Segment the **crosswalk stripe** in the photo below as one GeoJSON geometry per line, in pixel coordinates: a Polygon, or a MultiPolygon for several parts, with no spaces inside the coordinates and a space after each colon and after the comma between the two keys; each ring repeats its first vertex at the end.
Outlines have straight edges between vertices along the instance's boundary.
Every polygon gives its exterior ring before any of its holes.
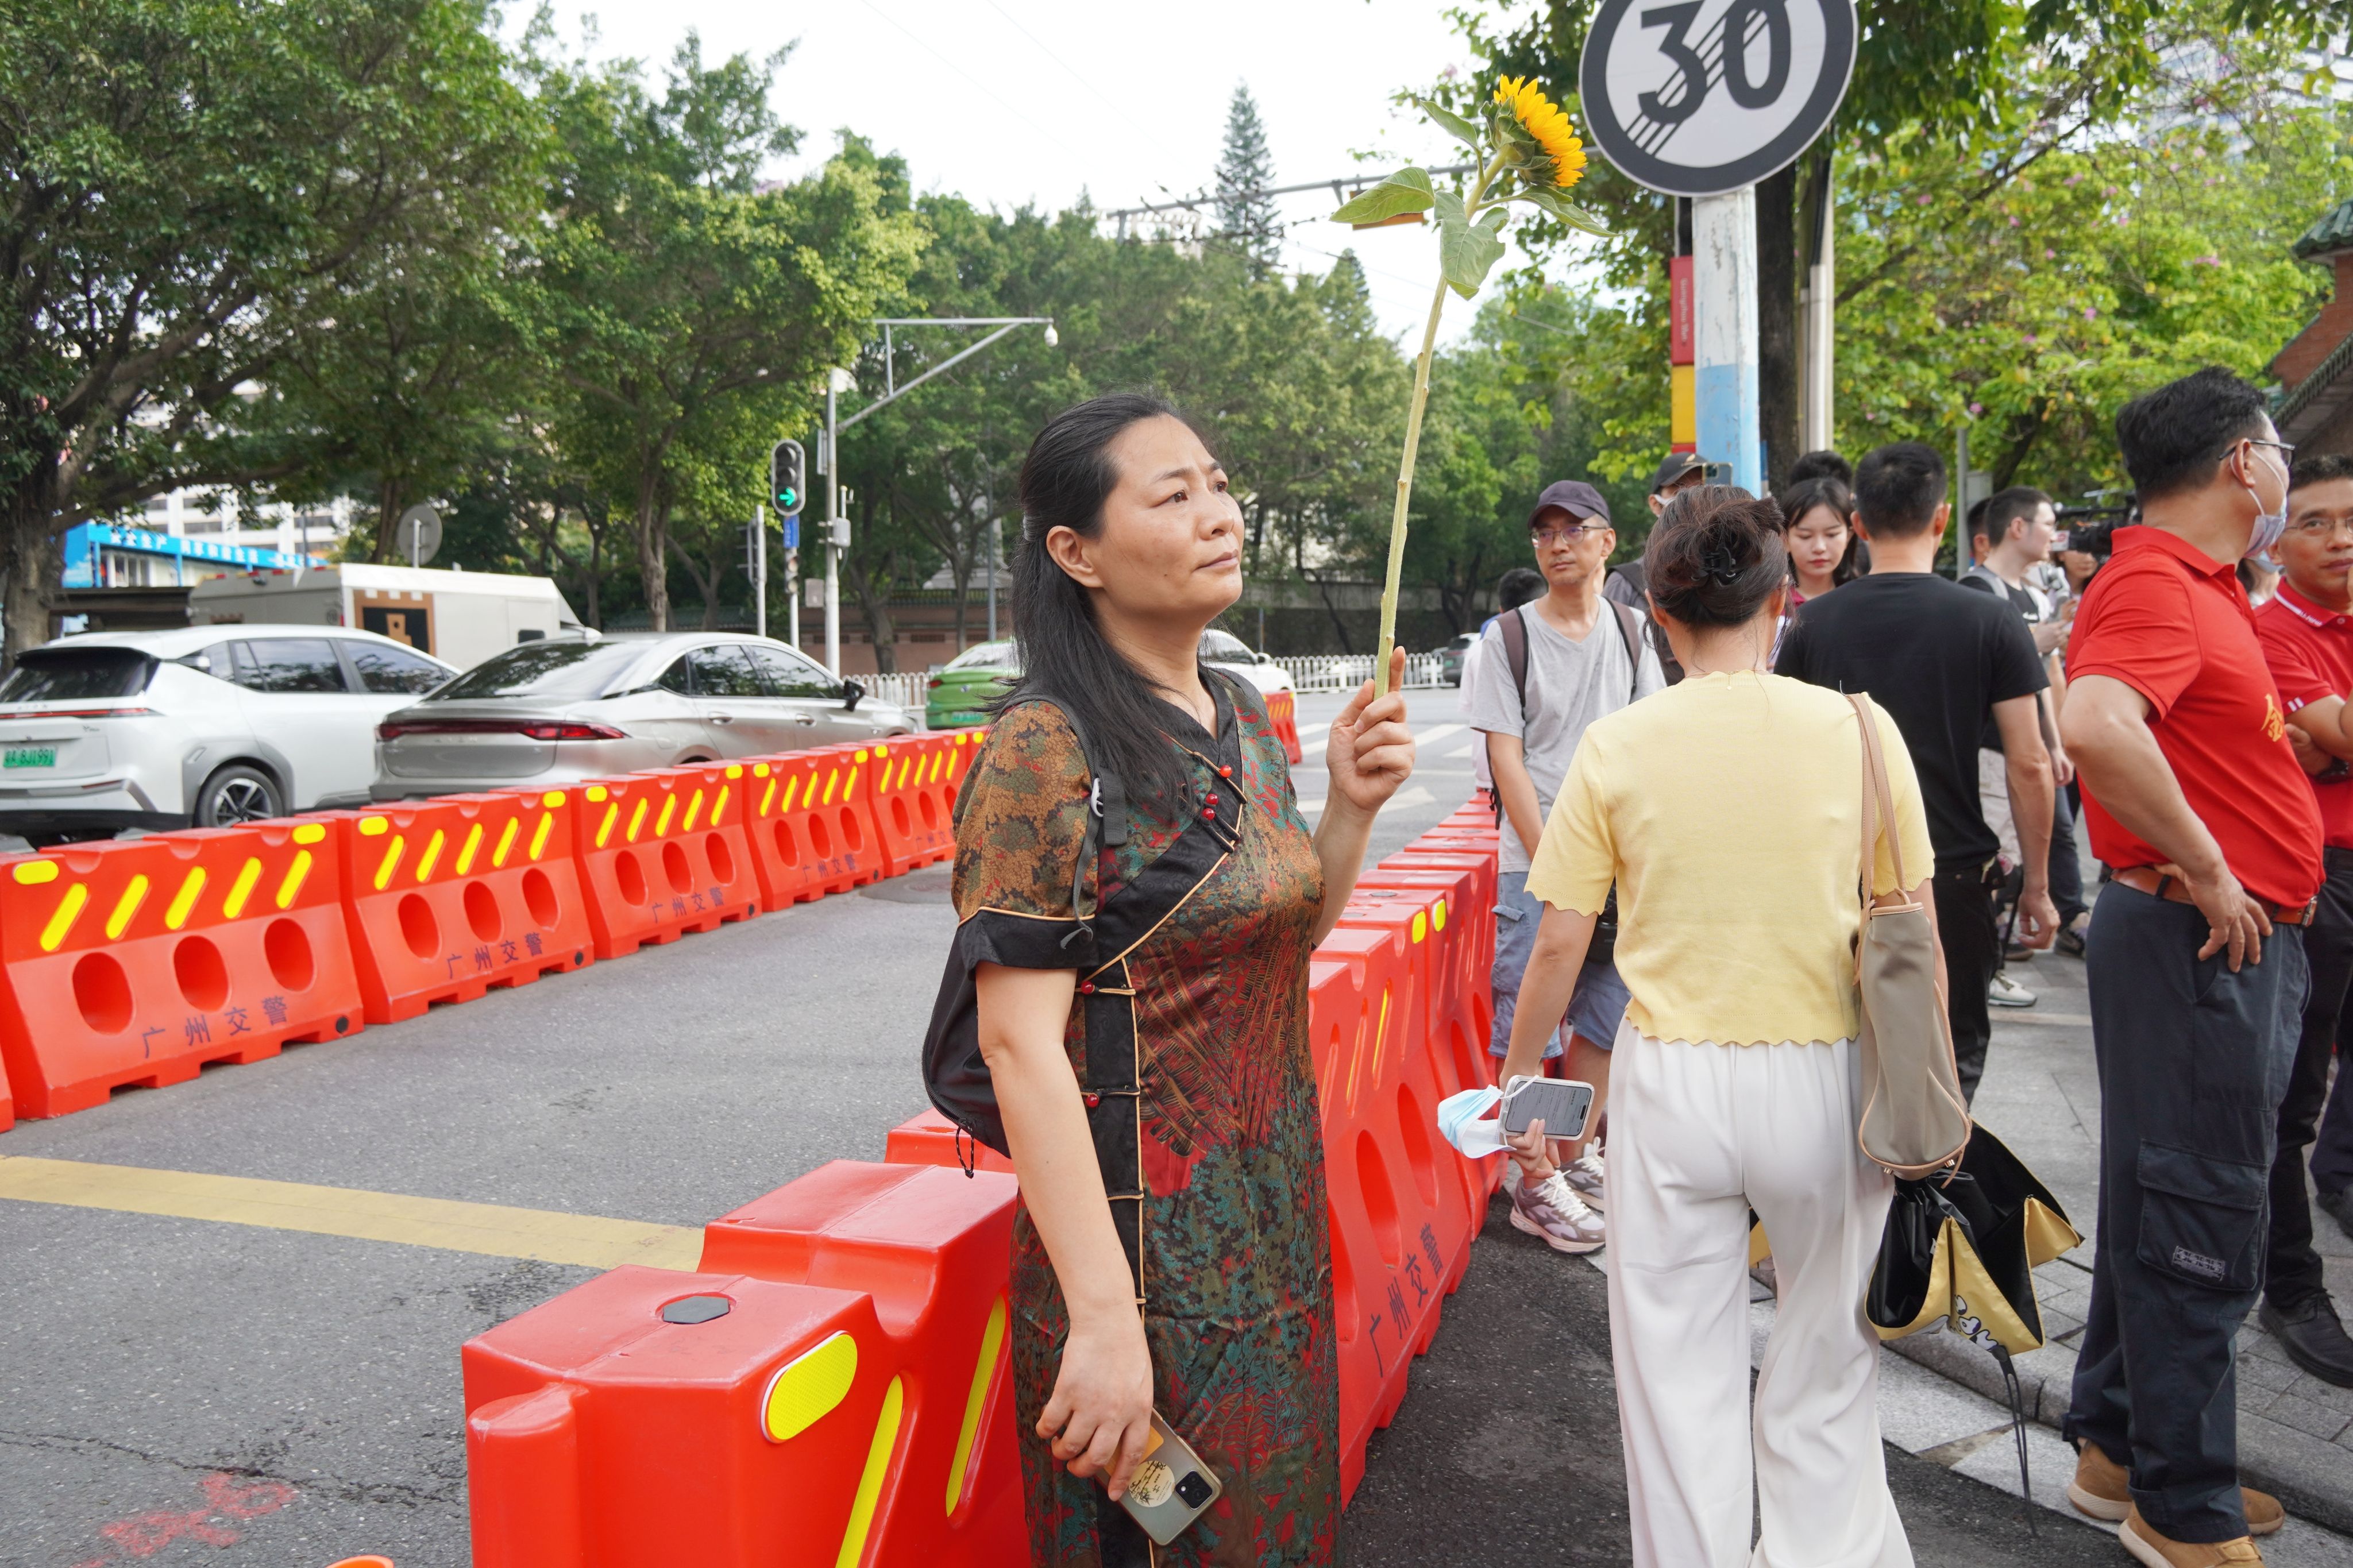
{"type": "Polygon", "coordinates": [[[701,1228],[286,1182],[24,1156],[0,1156],[0,1198],[240,1225],[601,1268],[629,1263],[690,1271],[698,1265],[702,1245],[701,1228]]]}

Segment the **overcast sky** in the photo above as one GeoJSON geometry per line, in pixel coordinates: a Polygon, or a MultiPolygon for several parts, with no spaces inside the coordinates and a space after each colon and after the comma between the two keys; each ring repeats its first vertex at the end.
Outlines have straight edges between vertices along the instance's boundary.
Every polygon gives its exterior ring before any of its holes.
{"type": "MultiPolygon", "coordinates": [[[[1364,169],[1356,154],[1376,153],[1377,172],[1410,161],[1452,162],[1451,144],[1389,103],[1392,93],[1470,64],[1470,53],[1446,23],[1442,0],[1190,0],[1163,8],[1092,0],[827,0],[827,5],[755,5],[738,0],[556,0],[558,28],[567,52],[578,50],[582,18],[596,17],[598,58],[636,57],[659,69],[690,27],[700,32],[707,59],[796,46],[778,79],[777,110],[806,133],[803,163],[830,152],[835,131],[847,125],[908,160],[917,189],[957,192],[982,205],[1060,209],[1088,192],[1100,210],[1197,194],[1210,183],[1234,86],[1246,81],[1261,106],[1279,185],[1349,174],[1364,169]]],[[[1325,222],[1330,197],[1314,194],[1282,198],[1293,266],[1322,270],[1353,239],[1388,331],[1418,331],[1436,279],[1435,241],[1428,229],[1407,227],[1356,234],[1325,222]]],[[[1448,337],[1469,322],[1471,309],[1458,301],[1448,314],[1448,337]]]]}

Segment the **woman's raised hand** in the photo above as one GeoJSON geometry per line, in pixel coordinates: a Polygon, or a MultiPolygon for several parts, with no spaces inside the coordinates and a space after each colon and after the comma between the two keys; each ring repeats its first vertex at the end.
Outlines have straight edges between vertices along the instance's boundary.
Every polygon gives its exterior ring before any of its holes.
{"type": "Polygon", "coordinates": [[[1051,1456],[1080,1478],[1106,1473],[1110,1498],[1120,1500],[1150,1437],[1153,1394],[1151,1361],[1140,1316],[1132,1310],[1092,1321],[1073,1315],[1053,1392],[1036,1426],[1037,1436],[1049,1440],[1051,1456]]]}
{"type": "Polygon", "coordinates": [[[1388,694],[1376,700],[1372,681],[1366,681],[1330,726],[1325,756],[1335,806],[1343,802],[1368,818],[1388,801],[1413,772],[1416,744],[1407,726],[1407,710],[1400,689],[1408,656],[1401,647],[1392,651],[1388,694]]]}

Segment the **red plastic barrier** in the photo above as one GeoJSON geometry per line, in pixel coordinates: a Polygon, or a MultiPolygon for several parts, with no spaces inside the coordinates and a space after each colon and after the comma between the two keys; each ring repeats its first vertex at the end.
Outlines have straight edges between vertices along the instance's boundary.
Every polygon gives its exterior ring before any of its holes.
{"type": "Polygon", "coordinates": [[[331,814],[346,868],[343,900],[367,1022],[383,1025],[421,1014],[432,1004],[463,1002],[591,963],[592,932],[575,862],[572,797],[564,791],[510,791],[388,805],[362,812],[331,814]]]}
{"type": "Polygon", "coordinates": [[[934,1165],[1010,1173],[1014,1168],[1009,1159],[965,1136],[936,1110],[927,1110],[891,1131],[887,1137],[885,1158],[887,1163],[934,1165]]]}
{"type": "Polygon", "coordinates": [[[937,787],[943,774],[950,773],[952,755],[964,749],[961,731],[895,737],[877,748],[871,802],[887,875],[896,875],[952,858],[955,847],[950,815],[954,793],[952,778],[944,794],[937,787]]]}
{"type": "Polygon", "coordinates": [[[1430,926],[1430,988],[1427,994],[1427,1046],[1440,1067],[1447,1093],[1484,1083],[1489,1076],[1483,1058],[1486,1026],[1493,1016],[1489,988],[1491,933],[1482,932],[1475,912],[1485,908],[1475,896],[1479,876],[1474,868],[1402,864],[1394,857],[1363,872],[1352,897],[1350,909],[1403,900],[1426,910],[1430,926]],[[1475,1053],[1469,1048],[1474,1028],[1479,1045],[1475,1053]]]}
{"type": "Polygon", "coordinates": [[[746,792],[743,764],[711,764],[618,776],[574,787],[575,846],[596,958],[609,959],[758,914],[762,896],[739,802],[746,792]]]}
{"type": "Polygon", "coordinates": [[[282,1045],[342,1037],[363,1027],[361,999],[341,901],[342,861],[327,823],[278,821],[75,845],[39,855],[9,858],[0,881],[0,1047],[18,1115],[58,1116],[100,1103],[120,1086],[158,1087],[191,1079],[209,1062],[246,1063],[278,1054],[282,1045]]]}
{"type": "Polygon", "coordinates": [[[1278,736],[1282,740],[1289,763],[1294,766],[1303,762],[1303,752],[1296,723],[1296,700],[1294,691],[1285,689],[1265,694],[1266,707],[1278,736]]]}
{"type": "Polygon", "coordinates": [[[752,834],[764,887],[773,882],[769,907],[780,907],[785,900],[807,901],[877,880],[883,873],[871,812],[860,797],[875,748],[839,745],[760,759],[772,773],[758,782],[756,807],[752,814],[752,834]]]}
{"type": "Polygon", "coordinates": [[[1017,1568],[1029,1561],[1007,1367],[1008,1249],[1016,1184],[1006,1175],[837,1162],[711,1225],[698,1274],[621,1267],[469,1342],[463,1353],[475,1568],[627,1568],[672,1563],[715,1568],[922,1564],[925,1568],[1017,1568]]]}

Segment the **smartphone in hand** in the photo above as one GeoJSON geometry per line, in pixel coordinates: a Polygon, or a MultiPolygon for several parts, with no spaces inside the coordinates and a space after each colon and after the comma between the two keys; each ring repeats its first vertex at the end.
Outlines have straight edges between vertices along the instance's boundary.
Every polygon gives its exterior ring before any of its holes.
{"type": "Polygon", "coordinates": [[[1221,1483],[1155,1411],[1152,1416],[1150,1439],[1120,1501],[1156,1545],[1168,1546],[1221,1495],[1221,1483]]]}
{"type": "Polygon", "coordinates": [[[1501,1107],[1502,1131],[1513,1134],[1524,1133],[1536,1119],[1544,1122],[1546,1139],[1573,1140],[1582,1138],[1595,1096],[1593,1086],[1577,1080],[1519,1076],[1507,1086],[1501,1107]]]}

